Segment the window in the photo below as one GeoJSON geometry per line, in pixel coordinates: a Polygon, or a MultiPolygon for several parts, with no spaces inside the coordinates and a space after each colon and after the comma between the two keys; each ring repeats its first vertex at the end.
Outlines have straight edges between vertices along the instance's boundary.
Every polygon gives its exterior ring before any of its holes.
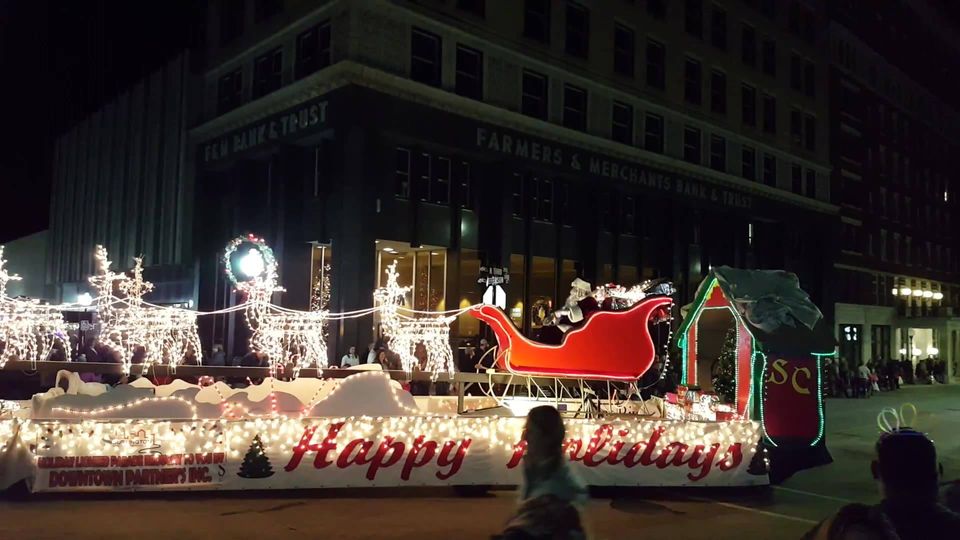
{"type": "Polygon", "coordinates": [[[726,75],[723,71],[713,70],[711,74],[711,111],[720,114],[725,114],[727,110],[727,88],[726,75]]]}
{"type": "Polygon", "coordinates": [[[803,64],[801,58],[794,53],[791,57],[791,88],[797,91],[803,91],[803,64]]]}
{"type": "Polygon", "coordinates": [[[722,50],[726,50],[727,44],[727,12],[715,5],[712,7],[711,24],[711,43],[716,47],[722,50]]]}
{"type": "Polygon", "coordinates": [[[742,29],[742,39],[741,43],[742,49],[742,60],[746,65],[754,66],[756,62],[756,36],[755,29],[751,26],[744,25],[742,29]]]}
{"type": "Polygon", "coordinates": [[[612,108],[612,120],[611,135],[613,140],[629,145],[633,144],[633,106],[614,100],[612,108]]]}
{"type": "Polygon", "coordinates": [[[473,209],[473,198],[471,170],[471,164],[466,161],[462,161],[458,170],[460,192],[459,197],[459,202],[461,207],[467,209],[473,209]]]}
{"type": "Polygon", "coordinates": [[[666,12],[666,4],[665,0],[647,0],[647,13],[653,17],[659,19],[665,18],[666,12]]]}
{"type": "Polygon", "coordinates": [[[449,204],[452,167],[451,159],[445,157],[433,156],[423,152],[414,164],[416,168],[415,173],[419,176],[421,183],[420,187],[421,191],[417,194],[422,201],[440,204],[449,204]]]}
{"type": "Polygon", "coordinates": [[[772,134],[776,133],[776,98],[767,94],[763,94],[763,130],[768,133],[772,134]]]}
{"type": "Polygon", "coordinates": [[[664,129],[663,118],[658,115],[648,113],[645,120],[644,143],[645,150],[662,154],[664,150],[663,140],[664,138],[664,129]]]}
{"type": "Polygon", "coordinates": [[[534,199],[532,202],[533,206],[533,219],[540,221],[549,222],[553,222],[553,183],[551,179],[533,177],[531,183],[531,187],[533,191],[534,199]]]}
{"type": "Polygon", "coordinates": [[[685,21],[685,26],[686,32],[697,37],[702,37],[702,29],[703,11],[702,0],[686,0],[685,21]]]}
{"type": "Polygon", "coordinates": [[[550,0],[525,0],[524,28],[523,33],[524,36],[541,42],[548,43],[550,39],[550,0]]]}
{"type": "Polygon", "coordinates": [[[767,186],[776,187],[777,182],[776,179],[776,158],[772,155],[764,152],[762,166],[763,181],[767,186]]]}
{"type": "Polygon", "coordinates": [[[762,43],[762,69],[765,74],[776,77],[776,42],[771,39],[764,39],[762,43]]]}
{"type": "Polygon", "coordinates": [[[460,95],[474,99],[479,100],[483,99],[483,55],[480,51],[458,44],[456,52],[456,71],[455,92],[460,95]]]}
{"type": "Polygon", "coordinates": [[[407,199],[410,197],[411,179],[411,165],[410,150],[398,147],[396,150],[395,183],[395,195],[399,198],[407,199]]]}
{"type": "Polygon", "coordinates": [[[525,195],[524,190],[524,179],[522,175],[518,173],[514,173],[513,178],[514,180],[512,194],[512,214],[516,217],[522,217],[524,214],[524,205],[525,195]]]}
{"type": "Polygon", "coordinates": [[[805,147],[807,150],[814,151],[816,150],[816,122],[815,117],[807,113],[804,117],[805,147]]]}
{"type": "Polygon", "coordinates": [[[744,84],[742,86],[742,121],[744,125],[752,126],[756,126],[756,91],[754,87],[744,84]]]}
{"type": "Polygon", "coordinates": [[[524,70],[522,81],[522,92],[521,113],[529,116],[545,120],[547,119],[548,89],[547,80],[546,76],[540,74],[529,70],[524,70]]]}
{"type": "Polygon", "coordinates": [[[614,69],[616,73],[629,77],[634,77],[635,51],[635,35],[633,30],[624,26],[619,24],[615,24],[614,45],[614,69]]]}
{"type": "Polygon", "coordinates": [[[280,12],[282,10],[283,4],[282,0],[256,0],[254,7],[254,16],[257,23],[265,20],[280,12]]]}
{"type": "Polygon", "coordinates": [[[242,70],[238,68],[232,72],[222,76],[219,80],[218,87],[218,113],[222,114],[231,110],[239,106],[242,101],[242,70]]]}
{"type": "Polygon", "coordinates": [[[238,37],[243,31],[245,11],[242,6],[232,3],[224,2],[220,4],[219,31],[219,40],[221,46],[228,44],[238,37]]]}
{"type": "Polygon", "coordinates": [[[688,162],[697,164],[701,164],[701,130],[687,126],[684,130],[684,140],[683,159],[688,162]]]}
{"type": "Polygon", "coordinates": [[[278,89],[281,85],[282,63],[282,55],[280,47],[256,58],[254,65],[254,74],[253,97],[258,98],[278,89]]]}
{"type": "Polygon", "coordinates": [[[687,57],[685,65],[685,100],[689,103],[699,105],[701,102],[701,89],[702,85],[701,78],[701,65],[699,61],[687,57]]]}
{"type": "Polygon", "coordinates": [[[482,18],[485,17],[485,0],[457,0],[457,8],[482,18]]]}
{"type": "Polygon", "coordinates": [[[589,33],[589,11],[585,7],[573,2],[568,2],[566,8],[566,32],[565,49],[568,54],[586,59],[588,55],[589,33]]]}
{"type": "Polygon", "coordinates": [[[806,61],[804,65],[804,93],[810,97],[815,97],[815,67],[814,63],[810,61],[806,61]]]}
{"type": "Polygon", "coordinates": [[[791,125],[790,129],[791,135],[794,140],[799,143],[802,138],[802,112],[798,109],[791,109],[791,125]]]}
{"type": "Polygon", "coordinates": [[[756,165],[756,153],[754,149],[748,146],[743,146],[742,151],[742,177],[749,180],[756,180],[756,175],[755,169],[756,165]]]}
{"type": "Polygon", "coordinates": [[[646,67],[647,85],[649,86],[661,89],[665,89],[665,78],[664,74],[665,66],[665,52],[663,44],[648,38],[646,51],[647,69],[646,67]]]}
{"type": "Polygon", "coordinates": [[[636,201],[634,197],[630,196],[626,196],[621,199],[620,206],[620,211],[621,221],[620,232],[624,234],[633,235],[636,231],[636,201]]]}
{"type": "Polygon", "coordinates": [[[441,87],[441,41],[440,36],[415,28],[412,30],[411,51],[411,78],[415,81],[437,87],[441,87]]]}
{"type": "Polygon", "coordinates": [[[885,229],[881,229],[880,234],[880,258],[883,262],[887,260],[887,232],[885,229]]]}
{"type": "Polygon", "coordinates": [[[710,150],[710,167],[715,170],[722,172],[726,172],[726,143],[723,137],[716,135],[711,135],[710,150]]]}
{"type": "Polygon", "coordinates": [[[816,198],[816,172],[811,169],[806,169],[806,196],[810,198],[816,198]]]}
{"type": "Polygon", "coordinates": [[[585,90],[565,83],[563,98],[563,126],[582,131],[586,131],[587,105],[587,95],[585,90]]]}
{"type": "Polygon", "coordinates": [[[325,21],[309,29],[298,35],[296,43],[296,54],[295,77],[298,80],[321,69],[330,65],[331,61],[331,31],[329,21],[325,21]]]}
{"type": "Polygon", "coordinates": [[[802,167],[798,164],[791,164],[791,173],[792,191],[797,194],[803,194],[803,174],[802,167]]]}

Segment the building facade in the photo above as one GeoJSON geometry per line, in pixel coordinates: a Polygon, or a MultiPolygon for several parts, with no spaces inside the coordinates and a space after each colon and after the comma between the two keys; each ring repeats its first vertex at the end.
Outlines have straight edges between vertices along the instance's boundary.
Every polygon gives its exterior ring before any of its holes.
{"type": "Polygon", "coordinates": [[[831,128],[834,198],[841,208],[841,249],[836,264],[836,327],[842,355],[856,362],[893,358],[916,362],[929,358],[946,360],[948,375],[960,375],[960,312],[960,254],[957,242],[957,182],[952,160],[958,150],[960,119],[953,104],[954,78],[930,76],[941,69],[952,71],[960,67],[955,61],[960,45],[943,21],[935,21],[919,2],[911,6],[895,2],[878,2],[875,18],[857,17],[850,2],[830,3],[830,66],[831,128]],[[905,51],[927,50],[940,47],[953,52],[937,60],[938,68],[905,51]]]}
{"type": "MultiPolygon", "coordinates": [[[[186,136],[182,186],[192,186],[191,215],[177,231],[193,268],[197,304],[206,311],[239,301],[221,276],[220,253],[229,238],[252,231],[265,237],[278,255],[285,306],[306,309],[324,273],[332,280],[332,311],[367,308],[388,264],[397,263],[402,284],[413,286],[411,308],[454,309],[480,301],[477,279],[481,265],[509,267],[507,311],[524,331],[536,331],[544,315],[563,301],[575,276],[593,283],[667,277],[678,286],[678,302],[686,303],[711,265],[790,269],[819,305],[833,305],[832,267],[839,216],[831,198],[825,36],[815,8],[799,3],[786,10],[777,2],[577,2],[528,0],[500,10],[495,2],[370,0],[315,2],[247,0],[239,11],[236,2],[209,2],[206,47],[194,72],[196,113],[186,136]]],[[[332,355],[369,342],[377,329],[369,320],[348,320],[330,332],[332,355]]],[[[242,346],[242,332],[232,315],[205,320],[204,340],[242,346]]],[[[475,337],[481,330],[475,320],[462,316],[452,327],[456,338],[475,337]]]]}

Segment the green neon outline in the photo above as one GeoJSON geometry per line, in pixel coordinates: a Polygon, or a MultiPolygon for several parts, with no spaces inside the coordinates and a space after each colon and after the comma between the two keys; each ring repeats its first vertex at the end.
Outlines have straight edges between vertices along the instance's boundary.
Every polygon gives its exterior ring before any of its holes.
{"type": "Polygon", "coordinates": [[[811,447],[819,443],[823,438],[825,431],[825,417],[823,405],[822,374],[822,366],[821,362],[823,357],[832,357],[837,355],[836,349],[830,353],[812,353],[816,360],[817,366],[817,391],[818,403],[819,429],[817,437],[810,444],[811,447]]]}
{"type": "MultiPolygon", "coordinates": [[[[720,287],[718,279],[713,276],[701,296],[695,300],[696,307],[691,312],[683,321],[678,329],[679,336],[678,343],[682,350],[683,355],[682,380],[684,384],[688,384],[687,366],[689,362],[687,340],[687,333],[693,322],[698,319],[704,310],[725,309],[731,313],[735,322],[735,331],[737,335],[737,346],[739,350],[739,326],[743,327],[751,338],[750,346],[751,350],[751,364],[758,351],[757,346],[757,340],[739,314],[732,306],[728,294],[721,288],[726,300],[726,305],[718,307],[703,307],[715,287],[720,287]]],[[[739,364],[738,359],[735,363],[735,378],[739,389],[739,364]]],[[[752,391],[748,395],[746,406],[743,411],[749,415],[749,408],[752,391]]],[[[751,376],[749,384],[752,390],[754,384],[753,369],[751,365],[751,376]]],[[[738,397],[735,392],[735,406],[738,397]]]]}
{"type": "Polygon", "coordinates": [[[759,405],[760,421],[763,432],[763,437],[774,447],[778,447],[778,444],[768,435],[765,424],[764,415],[765,387],[765,375],[767,364],[767,357],[762,351],[755,351],[755,357],[759,356],[762,362],[761,381],[759,391],[761,394],[759,400],[759,405]]]}

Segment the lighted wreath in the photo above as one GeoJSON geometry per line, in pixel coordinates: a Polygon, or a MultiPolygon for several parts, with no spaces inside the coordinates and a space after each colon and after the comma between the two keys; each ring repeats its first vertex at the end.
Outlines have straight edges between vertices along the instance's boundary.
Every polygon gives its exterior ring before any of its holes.
{"type": "Polygon", "coordinates": [[[252,234],[235,238],[227,243],[224,253],[223,260],[227,277],[236,289],[248,293],[253,290],[259,290],[269,293],[280,289],[277,285],[278,278],[277,271],[277,263],[272,250],[263,239],[252,234]],[[234,271],[235,264],[241,277],[234,271]]]}

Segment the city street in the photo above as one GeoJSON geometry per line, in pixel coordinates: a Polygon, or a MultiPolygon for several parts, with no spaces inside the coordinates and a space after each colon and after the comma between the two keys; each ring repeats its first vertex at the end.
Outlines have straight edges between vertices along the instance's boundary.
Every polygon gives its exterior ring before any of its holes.
{"type": "MultiPolygon", "coordinates": [[[[462,498],[447,490],[336,491],[320,492],[137,495],[34,497],[21,501],[0,501],[0,538],[60,539],[66,535],[76,539],[171,538],[182,540],[205,538],[261,539],[266,538],[485,538],[496,532],[515,504],[513,492],[494,492],[486,497],[462,498]]],[[[878,432],[876,417],[881,407],[913,403],[919,410],[917,427],[930,433],[937,443],[947,479],[960,478],[960,386],[908,387],[896,392],[859,400],[828,400],[828,446],[835,460],[831,465],[800,473],[780,487],[755,490],[639,490],[601,494],[590,502],[585,515],[595,538],[637,538],[663,535],[678,538],[698,537],[708,531],[711,539],[772,538],[796,538],[841,505],[851,501],[876,502],[878,493],[869,473],[869,461],[878,432]]]]}

